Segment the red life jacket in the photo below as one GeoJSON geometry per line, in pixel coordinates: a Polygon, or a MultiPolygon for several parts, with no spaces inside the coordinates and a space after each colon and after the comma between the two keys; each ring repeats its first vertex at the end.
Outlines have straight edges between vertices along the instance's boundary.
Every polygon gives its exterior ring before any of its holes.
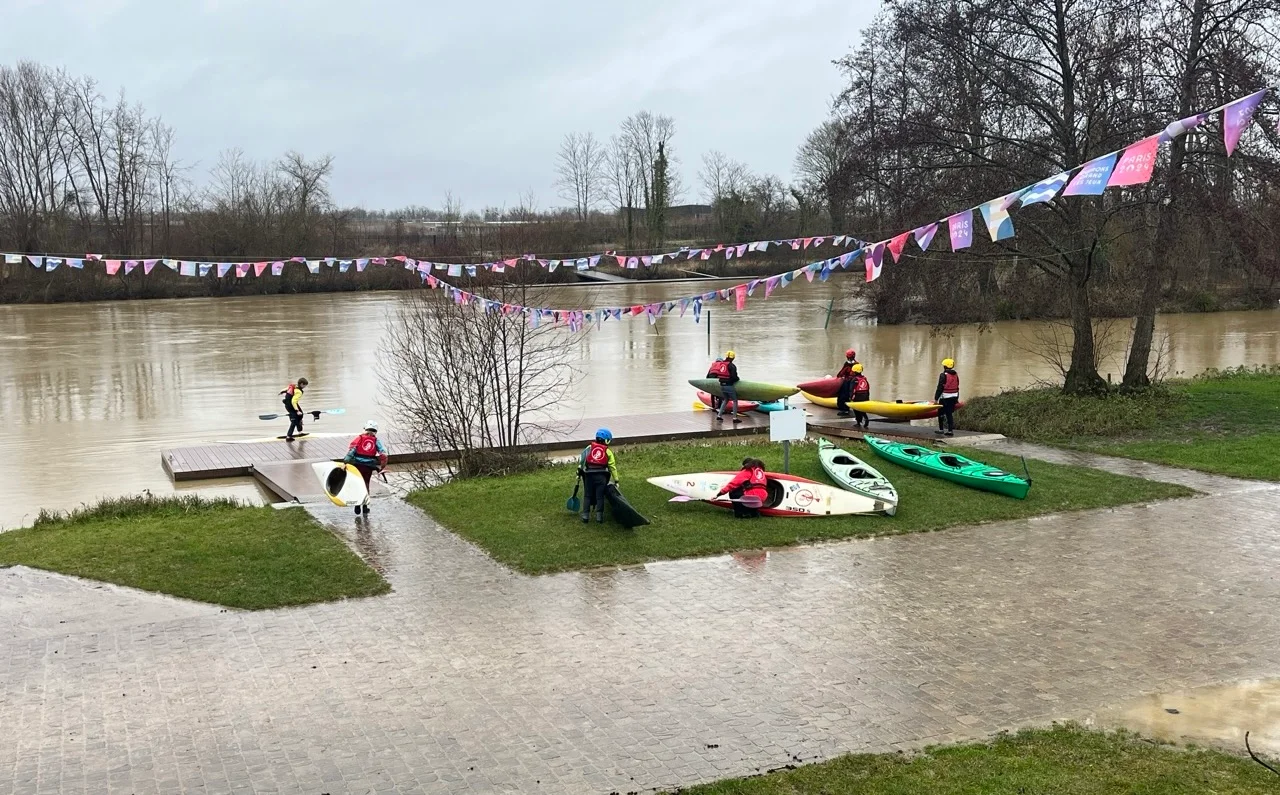
{"type": "Polygon", "coordinates": [[[953,371],[944,371],[943,388],[943,393],[959,393],[960,382],[958,374],[953,371]]]}
{"type": "Polygon", "coordinates": [[[608,468],[608,446],[599,442],[593,442],[588,447],[586,453],[586,466],[588,470],[603,470],[608,468]]]}
{"type": "Polygon", "coordinates": [[[751,492],[759,490],[763,491],[767,491],[767,476],[763,469],[757,467],[750,470],[750,475],[744,490],[746,492],[751,492]]]}
{"type": "Polygon", "coordinates": [[[279,394],[283,396],[282,402],[288,411],[292,411],[292,400],[295,394],[298,390],[296,384],[291,383],[279,394]]]}
{"type": "Polygon", "coordinates": [[[355,451],[357,455],[367,458],[378,458],[377,440],[376,436],[369,434],[361,434],[355,441],[355,451]]]}
{"type": "Polygon", "coordinates": [[[869,383],[865,376],[859,373],[854,375],[852,392],[856,393],[869,392],[869,383]]]}
{"type": "Polygon", "coordinates": [[[717,359],[710,367],[708,373],[708,377],[712,377],[722,379],[726,379],[730,377],[729,360],[721,359],[717,359]]]}

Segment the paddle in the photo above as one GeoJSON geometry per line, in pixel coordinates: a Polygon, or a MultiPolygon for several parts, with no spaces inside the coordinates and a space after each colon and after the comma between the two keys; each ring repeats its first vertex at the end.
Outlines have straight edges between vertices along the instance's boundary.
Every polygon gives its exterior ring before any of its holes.
{"type": "MultiPolygon", "coordinates": [[[[313,410],[302,412],[305,414],[311,414],[314,420],[318,420],[322,414],[339,415],[345,413],[345,408],[337,408],[326,410],[313,410]]],[[[262,414],[258,415],[259,419],[264,421],[276,419],[289,416],[288,414],[274,413],[269,414],[262,414]]]]}
{"type": "Polygon", "coordinates": [[[581,477],[579,477],[575,480],[575,484],[572,496],[566,501],[566,509],[571,512],[579,512],[581,505],[578,495],[579,489],[582,482],[581,477]]]}
{"type": "Polygon", "coordinates": [[[1020,456],[1022,464],[1024,471],[1025,478],[1029,486],[1031,484],[1032,480],[1026,463],[1025,456],[1020,456]]]}
{"type": "MultiPolygon", "coordinates": [[[[757,497],[748,495],[738,499],[729,498],[728,501],[739,503],[748,508],[760,509],[763,505],[763,501],[757,497]]],[[[693,501],[701,501],[686,495],[677,495],[667,501],[682,503],[693,501]]]]}

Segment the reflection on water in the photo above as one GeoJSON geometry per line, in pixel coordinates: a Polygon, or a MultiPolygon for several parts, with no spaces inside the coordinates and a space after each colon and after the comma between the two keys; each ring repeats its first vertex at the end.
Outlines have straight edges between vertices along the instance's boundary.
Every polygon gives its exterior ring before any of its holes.
{"type": "MultiPolygon", "coordinates": [[[[371,293],[0,307],[0,449],[12,473],[0,482],[0,527],[27,523],[41,507],[66,508],[106,495],[172,488],[160,465],[160,451],[173,446],[278,435],[288,422],[260,422],[255,415],[279,410],[278,391],[304,374],[311,382],[305,405],[313,408],[344,407],[348,413],[308,424],[308,431],[355,433],[365,417],[377,417],[393,428],[396,418],[383,416],[374,365],[385,324],[405,294],[371,293]]],[[[608,416],[629,412],[688,410],[692,394],[685,381],[705,374],[709,354],[734,348],[743,378],[792,383],[835,371],[844,350],[853,345],[866,365],[875,398],[931,398],[940,359],[955,357],[968,395],[987,393],[1052,377],[1052,367],[1025,351],[1036,323],[999,323],[986,333],[964,326],[949,337],[931,335],[928,327],[881,327],[843,318],[839,311],[853,308],[839,279],[826,283],[804,284],[751,300],[742,314],[716,305],[702,324],[672,316],[649,326],[642,318],[612,323],[584,336],[574,351],[586,375],[575,396],[556,407],[561,417],[608,416]],[[832,299],[837,312],[824,330],[832,299]]],[[[1280,354],[1275,311],[1172,316],[1162,323],[1171,333],[1173,369],[1183,371],[1276,361],[1280,354]]],[[[630,305],[686,294],[697,288],[685,283],[555,289],[548,302],[563,306],[630,305]]],[[[261,495],[251,481],[213,485],[217,492],[252,499],[261,495]]]]}
{"type": "Polygon", "coordinates": [[[1249,742],[1254,751],[1280,756],[1280,679],[1242,682],[1145,697],[1099,713],[1094,719],[1105,728],[1126,728],[1152,738],[1175,742],[1189,741],[1217,745],[1239,753],[1244,753],[1244,733],[1250,732],[1249,742]]]}

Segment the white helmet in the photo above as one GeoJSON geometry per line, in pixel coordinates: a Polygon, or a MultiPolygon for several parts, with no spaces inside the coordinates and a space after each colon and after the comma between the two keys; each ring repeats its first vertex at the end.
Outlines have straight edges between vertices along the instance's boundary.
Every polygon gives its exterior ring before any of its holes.
{"type": "Polygon", "coordinates": [[[367,421],[364,425],[364,429],[367,430],[378,431],[378,426],[376,421],[371,419],[367,421]]]}

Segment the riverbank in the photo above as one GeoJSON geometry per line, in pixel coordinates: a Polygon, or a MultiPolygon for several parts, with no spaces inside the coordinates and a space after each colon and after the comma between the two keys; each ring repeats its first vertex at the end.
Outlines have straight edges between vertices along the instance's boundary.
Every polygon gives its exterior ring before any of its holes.
{"type": "MultiPolygon", "coordinates": [[[[634,507],[652,524],[628,532],[612,521],[586,524],[564,507],[576,480],[574,465],[560,465],[520,475],[462,480],[411,493],[407,499],[447,528],[479,546],[502,563],[527,574],[539,574],[694,557],[856,537],[931,531],[1045,514],[1185,496],[1193,492],[1182,487],[1122,477],[1080,467],[1030,462],[1034,484],[1026,501],[978,491],[909,471],[876,458],[864,443],[847,440],[842,444],[853,454],[870,460],[895,485],[901,499],[896,516],[850,516],[815,518],[763,518],[746,522],[734,519],[731,512],[701,503],[669,504],[671,494],[644,481],[648,477],[678,473],[736,470],[745,456],[759,457],[773,470],[781,470],[780,447],[763,443],[712,445],[657,445],[615,449],[622,491],[634,507]]],[[[791,453],[791,473],[824,483],[830,483],[818,462],[815,444],[798,444],[791,453]]],[[[994,466],[1021,472],[1020,460],[984,450],[974,456],[994,466]]]]}
{"type": "Polygon", "coordinates": [[[753,778],[728,780],[680,790],[683,795],[813,795],[854,792],[864,795],[903,795],[926,792],[935,795],[1024,795],[1030,793],[1160,793],[1164,795],[1198,795],[1209,792],[1221,795],[1259,795],[1276,792],[1276,776],[1252,760],[1210,750],[1160,745],[1125,732],[1103,733],[1068,725],[1001,735],[988,742],[930,748],[918,754],[856,754],[821,763],[773,771],[753,778]]]}
{"type": "Polygon", "coordinates": [[[191,497],[160,499],[149,496],[107,500],[66,514],[42,513],[32,527],[0,534],[0,567],[21,565],[234,608],[252,610],[301,605],[387,593],[391,586],[302,509],[247,508],[232,500],[191,497]]]}
{"type": "Polygon", "coordinates": [[[1275,431],[1280,402],[1280,364],[1263,367],[1208,371],[1189,380],[1172,381],[1133,393],[1116,392],[1102,397],[1064,396],[1055,389],[1012,390],[994,396],[974,398],[957,416],[960,428],[1002,434],[1011,438],[1155,462],[1236,477],[1280,480],[1280,432],[1275,431]]]}

